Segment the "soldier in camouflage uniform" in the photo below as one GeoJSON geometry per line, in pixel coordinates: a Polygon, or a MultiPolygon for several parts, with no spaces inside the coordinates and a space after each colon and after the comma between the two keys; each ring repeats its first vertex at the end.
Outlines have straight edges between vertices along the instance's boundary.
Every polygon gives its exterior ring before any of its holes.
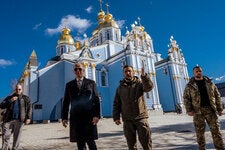
{"type": "Polygon", "coordinates": [[[187,85],[186,85],[183,96],[186,109],[187,113],[189,116],[193,116],[193,120],[195,128],[197,139],[199,150],[205,150],[206,143],[205,142],[205,129],[206,125],[205,120],[208,124],[212,135],[214,145],[216,149],[221,150],[225,150],[219,124],[217,113],[220,117],[223,113],[222,114],[223,109],[222,104],[220,97],[220,94],[217,88],[213,82],[207,77],[202,75],[202,68],[198,66],[197,66],[192,69],[194,70],[193,71],[194,77],[192,77],[187,85]]]}
{"type": "Polygon", "coordinates": [[[116,91],[113,107],[113,117],[114,121],[117,125],[121,124],[120,117],[121,113],[122,115],[124,133],[127,140],[128,148],[130,150],[137,150],[137,145],[136,136],[138,133],[138,138],[143,148],[143,150],[152,150],[152,146],[151,133],[148,121],[148,113],[145,99],[144,98],[144,92],[148,92],[152,90],[153,86],[153,84],[149,76],[145,73],[144,68],[145,67],[142,68],[141,81],[138,77],[134,76],[134,71],[132,66],[125,65],[123,68],[124,77],[126,77],[124,79],[120,81],[120,84],[116,91]]]}

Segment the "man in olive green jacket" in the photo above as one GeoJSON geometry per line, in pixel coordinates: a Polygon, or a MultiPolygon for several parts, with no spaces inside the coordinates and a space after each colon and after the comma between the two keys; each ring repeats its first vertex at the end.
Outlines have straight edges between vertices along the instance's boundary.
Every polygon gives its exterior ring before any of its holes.
{"type": "Polygon", "coordinates": [[[113,107],[113,117],[114,121],[117,125],[121,124],[120,118],[120,114],[122,114],[122,119],[124,123],[124,133],[127,140],[127,145],[128,143],[129,150],[135,150],[137,149],[136,132],[138,133],[139,140],[144,150],[152,150],[152,145],[151,134],[148,121],[147,119],[148,117],[148,113],[145,99],[144,98],[144,92],[148,92],[152,90],[153,86],[152,82],[149,77],[145,72],[144,67],[142,69],[141,82],[138,77],[134,76],[135,73],[132,66],[127,65],[123,67],[124,79],[120,81],[120,84],[116,91],[113,107]]]}
{"type": "Polygon", "coordinates": [[[205,136],[204,136],[206,124],[205,121],[208,123],[212,136],[215,148],[219,150],[224,150],[224,146],[217,114],[220,116],[224,113],[222,113],[223,109],[222,104],[220,97],[220,94],[217,88],[213,82],[207,77],[202,75],[202,68],[198,66],[197,66],[193,68],[194,77],[192,77],[187,85],[186,85],[183,96],[186,109],[187,113],[189,116],[193,116],[193,120],[195,128],[197,139],[199,150],[205,150],[206,143],[205,142],[205,136]]]}

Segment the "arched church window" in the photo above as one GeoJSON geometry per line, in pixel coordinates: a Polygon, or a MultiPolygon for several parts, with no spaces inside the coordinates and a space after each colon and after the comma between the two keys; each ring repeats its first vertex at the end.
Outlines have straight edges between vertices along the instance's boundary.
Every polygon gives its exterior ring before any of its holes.
{"type": "Polygon", "coordinates": [[[163,68],[163,73],[167,75],[168,73],[168,71],[166,67],[163,68]]]}
{"type": "Polygon", "coordinates": [[[104,43],[103,42],[103,37],[101,32],[100,34],[100,44],[104,43]]]}
{"type": "Polygon", "coordinates": [[[117,30],[115,34],[116,36],[116,41],[118,41],[119,37],[118,36],[118,32],[117,30]]]}
{"type": "Polygon", "coordinates": [[[99,42],[97,38],[96,41],[96,45],[99,45],[99,42]]]}
{"type": "Polygon", "coordinates": [[[107,86],[107,77],[106,79],[107,76],[105,71],[102,71],[101,74],[101,85],[103,86],[107,86]]]}
{"type": "Polygon", "coordinates": [[[110,40],[110,32],[108,31],[107,30],[106,35],[107,40],[110,40]]]}
{"type": "Polygon", "coordinates": [[[63,50],[64,50],[62,46],[60,50],[61,52],[61,54],[63,54],[63,50]]]}

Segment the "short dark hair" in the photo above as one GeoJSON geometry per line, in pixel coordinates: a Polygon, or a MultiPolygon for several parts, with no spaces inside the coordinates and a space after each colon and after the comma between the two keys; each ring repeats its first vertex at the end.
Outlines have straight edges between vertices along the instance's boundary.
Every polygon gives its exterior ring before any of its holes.
{"type": "Polygon", "coordinates": [[[193,66],[193,70],[198,69],[203,69],[199,66],[197,64],[194,68],[193,66]]]}
{"type": "Polygon", "coordinates": [[[130,65],[124,65],[123,68],[123,70],[129,67],[132,68],[133,71],[133,67],[130,65]]]}

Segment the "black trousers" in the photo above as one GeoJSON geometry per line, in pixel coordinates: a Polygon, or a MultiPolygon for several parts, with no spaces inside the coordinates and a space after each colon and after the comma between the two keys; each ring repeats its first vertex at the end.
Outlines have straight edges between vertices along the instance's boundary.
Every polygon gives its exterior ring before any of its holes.
{"type": "Polygon", "coordinates": [[[97,150],[97,148],[96,144],[94,140],[89,140],[87,141],[77,141],[77,144],[78,150],[87,150],[86,146],[86,142],[87,143],[89,150],[97,150]]]}

